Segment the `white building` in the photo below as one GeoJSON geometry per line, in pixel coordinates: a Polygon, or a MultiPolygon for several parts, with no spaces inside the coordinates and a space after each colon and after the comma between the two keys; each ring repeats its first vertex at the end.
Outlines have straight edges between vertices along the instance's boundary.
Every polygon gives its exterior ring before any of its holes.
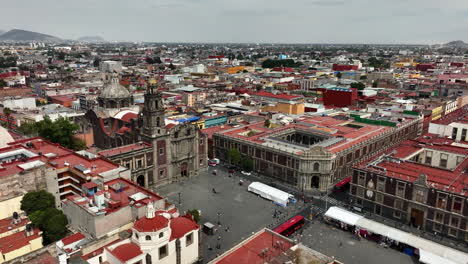
{"type": "Polygon", "coordinates": [[[36,109],[36,99],[32,97],[29,97],[25,98],[6,98],[0,102],[5,108],[9,108],[15,110],[32,110],[36,109]]]}
{"type": "Polygon", "coordinates": [[[188,264],[195,263],[199,257],[199,226],[188,216],[178,216],[178,213],[171,216],[171,214],[155,210],[151,203],[147,207],[146,217],[136,220],[132,229],[132,237],[125,239],[106,245],[102,248],[82,257],[87,263],[94,264],[99,264],[105,262],[112,264],[132,264],[136,263],[147,264],[170,264],[175,263],[188,264]]]}
{"type": "Polygon", "coordinates": [[[468,106],[453,111],[449,114],[447,114],[436,120],[431,122],[429,125],[429,133],[436,134],[442,136],[448,136],[452,139],[456,141],[468,141],[468,123],[466,119],[468,115],[468,106]]]}
{"type": "Polygon", "coordinates": [[[120,61],[104,61],[100,63],[100,71],[103,72],[118,72],[122,71],[122,62],[120,61]]]}

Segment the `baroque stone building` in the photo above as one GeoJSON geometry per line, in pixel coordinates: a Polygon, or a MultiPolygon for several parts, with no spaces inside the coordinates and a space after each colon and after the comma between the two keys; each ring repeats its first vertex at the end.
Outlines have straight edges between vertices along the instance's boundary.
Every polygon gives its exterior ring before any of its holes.
{"type": "Polygon", "coordinates": [[[344,113],[333,116],[301,116],[295,119],[294,123],[279,127],[271,128],[264,127],[264,122],[257,122],[220,131],[213,134],[214,155],[222,160],[229,161],[229,151],[234,148],[238,150],[242,156],[252,157],[255,171],[293,186],[300,191],[323,192],[327,191],[335,185],[344,181],[349,182],[353,164],[390,147],[405,139],[413,138],[420,134],[422,123],[422,117],[397,116],[386,124],[375,119],[351,117],[344,113]]]}
{"type": "Polygon", "coordinates": [[[177,125],[171,124],[165,125],[165,109],[161,94],[154,84],[150,85],[144,96],[144,104],[141,109],[131,105],[133,101],[131,96],[127,89],[119,84],[115,75],[110,84],[106,86],[98,99],[100,107],[87,111],[84,125],[92,128],[95,145],[100,149],[107,150],[99,153],[115,162],[132,169],[132,180],[145,187],[162,185],[167,183],[180,181],[186,178],[196,176],[202,170],[207,168],[207,138],[198,127],[186,123],[177,125]],[[136,151],[131,146],[143,146],[142,142],[147,145],[142,150],[136,151]],[[149,146],[151,153],[147,151],[149,146]]]}

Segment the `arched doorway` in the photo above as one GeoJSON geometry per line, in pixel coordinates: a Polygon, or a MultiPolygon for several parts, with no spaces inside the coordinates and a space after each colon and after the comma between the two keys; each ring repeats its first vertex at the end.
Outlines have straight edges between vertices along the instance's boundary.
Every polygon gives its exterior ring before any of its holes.
{"type": "Polygon", "coordinates": [[[311,187],[314,188],[319,188],[320,180],[319,176],[313,176],[311,182],[311,187]]]}
{"type": "Polygon", "coordinates": [[[137,178],[137,183],[138,185],[143,187],[145,186],[145,182],[144,175],[139,175],[137,178]]]}
{"type": "Polygon", "coordinates": [[[187,177],[188,175],[188,171],[187,173],[188,167],[188,166],[186,162],[184,162],[183,164],[182,162],[181,169],[181,176],[183,177],[187,177]]]}

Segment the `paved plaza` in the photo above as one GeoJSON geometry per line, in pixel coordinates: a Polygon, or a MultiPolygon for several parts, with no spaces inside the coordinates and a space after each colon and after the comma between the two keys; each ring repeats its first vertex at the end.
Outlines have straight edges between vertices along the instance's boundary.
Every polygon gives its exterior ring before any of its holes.
{"type": "MultiPolygon", "coordinates": [[[[206,222],[210,222],[216,225],[218,229],[214,236],[202,235],[204,264],[243,240],[253,233],[265,227],[274,228],[291,217],[299,213],[306,215],[310,212],[310,207],[315,208],[314,204],[306,204],[302,202],[283,208],[275,205],[271,202],[247,191],[247,187],[250,182],[246,180],[243,186],[239,185],[239,172],[232,177],[220,167],[216,167],[217,175],[213,175],[210,170],[182,183],[171,184],[160,188],[156,188],[155,191],[176,205],[182,213],[190,209],[201,209],[201,225],[206,222]],[[282,212],[280,218],[273,218],[273,213],[275,209],[282,212]],[[220,249],[215,248],[219,237],[220,249]],[[217,190],[217,195],[212,192],[213,188],[217,190]],[[218,212],[221,225],[218,226],[218,212]],[[181,203],[179,207],[179,192],[181,203]]],[[[337,230],[317,220],[315,223],[308,222],[304,228],[303,234],[293,237],[311,248],[347,263],[378,263],[382,264],[399,263],[414,263],[410,257],[391,249],[380,248],[376,243],[364,240],[358,241],[352,238],[350,233],[341,230],[337,230]]]]}

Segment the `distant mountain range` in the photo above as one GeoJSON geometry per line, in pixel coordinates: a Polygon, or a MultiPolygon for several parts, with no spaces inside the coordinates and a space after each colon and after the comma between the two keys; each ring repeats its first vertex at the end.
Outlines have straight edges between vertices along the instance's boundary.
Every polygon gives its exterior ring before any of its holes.
{"type": "Polygon", "coordinates": [[[98,36],[85,36],[78,38],[78,41],[89,42],[105,42],[105,41],[102,37],[98,36]]]}
{"type": "Polygon", "coordinates": [[[7,41],[38,41],[53,42],[62,41],[60,38],[53,36],[36,32],[18,29],[14,29],[0,35],[0,40],[7,41]]]}
{"type": "Polygon", "coordinates": [[[0,30],[0,35],[4,34],[6,32],[4,30],[0,30]]]}
{"type": "Polygon", "coordinates": [[[445,44],[444,46],[447,47],[464,48],[468,48],[468,44],[461,40],[455,40],[457,41],[452,41],[445,44]]]}

